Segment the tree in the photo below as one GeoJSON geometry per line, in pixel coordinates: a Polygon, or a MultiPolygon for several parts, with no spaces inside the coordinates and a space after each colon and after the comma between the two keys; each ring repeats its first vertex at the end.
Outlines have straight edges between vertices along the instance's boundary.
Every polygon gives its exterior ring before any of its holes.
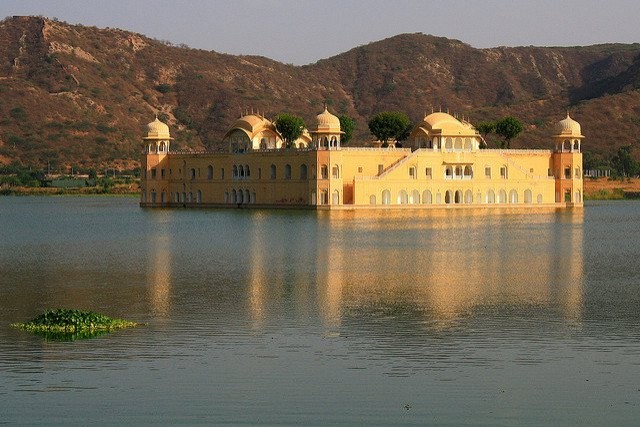
{"type": "Polygon", "coordinates": [[[522,123],[517,119],[511,116],[508,116],[500,120],[495,123],[495,133],[500,136],[504,138],[504,142],[506,143],[506,148],[510,148],[510,141],[514,138],[524,130],[522,123]]]}
{"type": "Polygon", "coordinates": [[[284,140],[286,148],[291,148],[295,141],[302,135],[305,125],[303,119],[294,115],[286,113],[281,113],[276,117],[275,124],[277,130],[284,140]]]}
{"type": "Polygon", "coordinates": [[[354,119],[346,115],[340,115],[339,117],[340,125],[341,129],[344,133],[341,138],[341,144],[348,144],[352,137],[354,131],[356,127],[356,123],[354,119]]]}
{"type": "Polygon", "coordinates": [[[489,121],[481,121],[476,126],[477,131],[481,134],[483,140],[480,146],[481,148],[485,148],[488,146],[486,141],[489,134],[495,131],[496,123],[489,121]]]}
{"type": "Polygon", "coordinates": [[[632,147],[630,146],[624,146],[619,148],[616,154],[612,159],[612,165],[615,171],[619,176],[623,177],[627,177],[634,176],[640,172],[640,165],[632,156],[631,151],[632,147]]]}
{"type": "Polygon", "coordinates": [[[386,146],[389,139],[402,140],[409,136],[407,131],[411,126],[411,122],[406,114],[399,112],[382,112],[379,113],[369,120],[368,125],[371,133],[386,146]]]}

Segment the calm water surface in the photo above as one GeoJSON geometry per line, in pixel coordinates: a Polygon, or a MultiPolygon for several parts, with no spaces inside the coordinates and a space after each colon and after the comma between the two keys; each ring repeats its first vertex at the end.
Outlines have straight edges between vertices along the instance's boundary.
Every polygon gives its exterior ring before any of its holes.
{"type": "Polygon", "coordinates": [[[141,210],[135,198],[90,197],[0,198],[0,423],[198,424],[387,425],[637,425],[640,421],[640,202],[591,203],[582,211],[541,211],[536,213],[477,211],[336,212],[221,210],[141,210]],[[50,341],[9,327],[10,322],[25,321],[49,307],[84,308],[149,324],[145,327],[121,331],[88,340],[68,342],[50,341]]]}

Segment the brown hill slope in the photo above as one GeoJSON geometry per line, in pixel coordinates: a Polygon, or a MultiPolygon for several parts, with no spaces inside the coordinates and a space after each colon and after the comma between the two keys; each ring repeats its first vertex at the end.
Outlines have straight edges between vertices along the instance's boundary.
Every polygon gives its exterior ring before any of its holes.
{"type": "Polygon", "coordinates": [[[419,34],[405,34],[355,48],[342,54],[302,67],[287,65],[262,57],[234,56],[170,45],[122,30],[71,25],[38,17],[13,17],[0,22],[0,162],[17,162],[42,167],[48,163],[55,169],[69,166],[130,168],[136,166],[144,126],[157,113],[169,121],[179,148],[218,148],[221,137],[243,109],[252,108],[272,116],[284,110],[301,115],[309,125],[326,101],[335,112],[348,114],[358,121],[360,141],[368,139],[366,119],[381,110],[401,110],[416,120],[433,108],[449,109],[477,121],[514,114],[527,124],[526,132],[512,144],[521,147],[548,146],[549,125],[561,117],[568,108],[581,124],[588,139],[585,148],[598,156],[607,156],[619,146],[631,144],[640,130],[640,45],[607,45],[567,48],[538,48],[534,47],[475,49],[459,41],[419,34]]]}

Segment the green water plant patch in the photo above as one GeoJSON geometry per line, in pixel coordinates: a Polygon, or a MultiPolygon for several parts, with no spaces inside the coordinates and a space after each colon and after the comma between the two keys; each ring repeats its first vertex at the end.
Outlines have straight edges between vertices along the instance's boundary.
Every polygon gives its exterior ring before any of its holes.
{"type": "Polygon", "coordinates": [[[94,336],[93,333],[109,332],[115,330],[134,327],[144,325],[138,323],[122,319],[112,318],[95,312],[72,309],[50,309],[28,322],[11,324],[12,327],[21,329],[36,333],[45,334],[78,334],[81,336],[94,336]]]}

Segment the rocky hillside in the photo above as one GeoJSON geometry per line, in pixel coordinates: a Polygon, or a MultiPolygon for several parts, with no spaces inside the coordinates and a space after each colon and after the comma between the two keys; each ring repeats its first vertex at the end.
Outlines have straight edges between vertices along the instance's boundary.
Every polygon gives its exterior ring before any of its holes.
{"type": "Polygon", "coordinates": [[[12,17],[0,22],[0,163],[18,162],[37,167],[65,168],[69,166],[129,169],[137,164],[145,124],[157,114],[169,122],[180,148],[220,148],[220,139],[242,110],[253,109],[271,116],[283,111],[299,114],[310,125],[325,101],[333,111],[350,115],[358,121],[359,133],[354,145],[368,141],[366,119],[380,110],[404,110],[415,122],[432,109],[440,108],[469,117],[472,122],[497,119],[510,113],[526,123],[526,131],[511,145],[515,147],[547,147],[551,124],[570,110],[573,117],[582,123],[587,142],[583,146],[596,157],[608,157],[620,146],[633,144],[640,133],[640,45],[604,45],[564,48],[544,48],[532,47],[476,49],[459,41],[419,34],[405,34],[352,49],[348,52],[301,67],[253,56],[235,56],[171,45],[126,31],[73,25],[37,17],[12,17]]]}

